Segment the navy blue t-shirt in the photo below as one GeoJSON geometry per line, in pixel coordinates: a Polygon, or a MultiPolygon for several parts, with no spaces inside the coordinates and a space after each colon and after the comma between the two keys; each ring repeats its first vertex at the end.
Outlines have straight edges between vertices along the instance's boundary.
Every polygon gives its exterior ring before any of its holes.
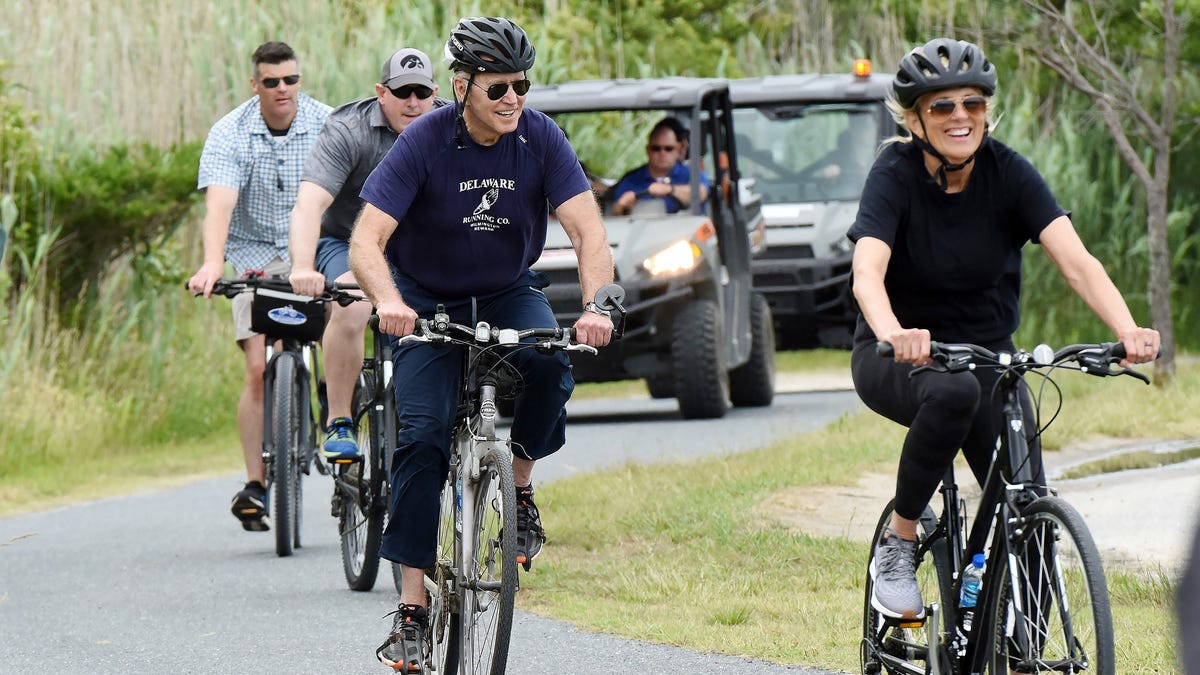
{"type": "Polygon", "coordinates": [[[448,106],[430,112],[411,123],[363,186],[361,197],[397,220],[398,226],[386,245],[386,257],[395,269],[434,294],[457,298],[492,293],[513,284],[540,255],[545,244],[548,209],[591,189],[580,164],[561,129],[543,113],[525,108],[515,132],[506,134],[493,146],[479,146],[463,131],[464,149],[458,149],[455,139],[455,106],[448,106]]]}
{"type": "Polygon", "coordinates": [[[948,195],[934,181],[924,166],[922,151],[910,143],[891,143],[882,150],[867,178],[857,216],[847,235],[853,242],[867,236],[880,239],[892,249],[884,282],[893,310],[903,327],[930,329],[933,339],[941,341],[987,343],[1008,338],[1018,329],[1021,274],[1021,249],[1027,241],[1037,242],[1040,232],[1058,217],[1065,214],[1037,169],[1012,149],[989,137],[977,153],[965,191],[948,195]]]}

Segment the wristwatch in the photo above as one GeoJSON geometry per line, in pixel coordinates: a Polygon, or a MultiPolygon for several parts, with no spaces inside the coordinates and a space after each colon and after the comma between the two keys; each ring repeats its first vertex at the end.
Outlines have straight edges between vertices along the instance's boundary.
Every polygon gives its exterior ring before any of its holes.
{"type": "Polygon", "coordinates": [[[587,312],[598,314],[603,316],[610,317],[611,313],[610,311],[602,308],[593,301],[590,301],[585,304],[583,310],[587,312]]]}

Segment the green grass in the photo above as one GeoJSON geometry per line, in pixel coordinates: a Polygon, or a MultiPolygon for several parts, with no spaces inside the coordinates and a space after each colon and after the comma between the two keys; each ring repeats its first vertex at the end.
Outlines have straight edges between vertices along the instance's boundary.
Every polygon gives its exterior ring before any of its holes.
{"type": "MultiPolygon", "coordinates": [[[[871,413],[844,417],[823,431],[779,442],[762,450],[686,464],[628,466],[548,484],[538,491],[551,541],[537,568],[526,578],[519,601],[523,609],[570,621],[583,629],[712,651],[850,671],[857,669],[865,545],[838,538],[813,537],[761,516],[758,507],[783,492],[825,485],[852,485],[866,471],[892,471],[903,430],[871,413]]],[[[1181,367],[1179,381],[1167,388],[1142,388],[1132,381],[1099,380],[1068,374],[1061,378],[1070,403],[1049,434],[1080,443],[1095,435],[1094,424],[1113,406],[1123,409],[1118,436],[1200,435],[1200,423],[1171,411],[1196,409],[1200,370],[1191,364],[1181,367]]],[[[1172,587],[1162,574],[1112,572],[1110,582],[1119,648],[1118,672],[1171,672],[1175,668],[1172,587]]],[[[806,359],[802,352],[780,360],[806,359]]]]}
{"type": "Polygon", "coordinates": [[[1063,472],[1061,479],[1072,479],[1126,470],[1152,468],[1183,462],[1200,457],[1200,446],[1177,451],[1169,452],[1135,451],[1121,453],[1095,461],[1083,463],[1063,472]]]}

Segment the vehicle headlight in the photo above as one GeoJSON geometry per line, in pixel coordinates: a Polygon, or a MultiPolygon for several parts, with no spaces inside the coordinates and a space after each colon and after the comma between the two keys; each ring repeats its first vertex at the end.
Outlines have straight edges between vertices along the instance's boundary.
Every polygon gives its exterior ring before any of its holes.
{"type": "Polygon", "coordinates": [[[689,272],[695,268],[701,256],[701,251],[697,245],[691,242],[681,240],[645,260],[642,264],[645,270],[652,276],[661,276],[689,272]]]}

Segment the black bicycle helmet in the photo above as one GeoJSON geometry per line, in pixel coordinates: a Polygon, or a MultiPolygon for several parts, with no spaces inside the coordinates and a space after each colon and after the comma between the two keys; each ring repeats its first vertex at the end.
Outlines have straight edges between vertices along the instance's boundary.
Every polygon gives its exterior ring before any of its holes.
{"type": "Polygon", "coordinates": [[[513,73],[527,70],[533,66],[535,59],[535,50],[523,29],[509,19],[496,17],[470,17],[461,19],[451,32],[445,47],[445,53],[450,69],[472,72],[513,73]]]}
{"type": "Polygon", "coordinates": [[[985,57],[982,50],[975,44],[940,36],[913,50],[901,59],[898,72],[893,81],[893,89],[899,104],[906,109],[912,108],[920,96],[931,91],[967,86],[979,87],[987,97],[993,95],[997,84],[996,68],[985,57]]]}

